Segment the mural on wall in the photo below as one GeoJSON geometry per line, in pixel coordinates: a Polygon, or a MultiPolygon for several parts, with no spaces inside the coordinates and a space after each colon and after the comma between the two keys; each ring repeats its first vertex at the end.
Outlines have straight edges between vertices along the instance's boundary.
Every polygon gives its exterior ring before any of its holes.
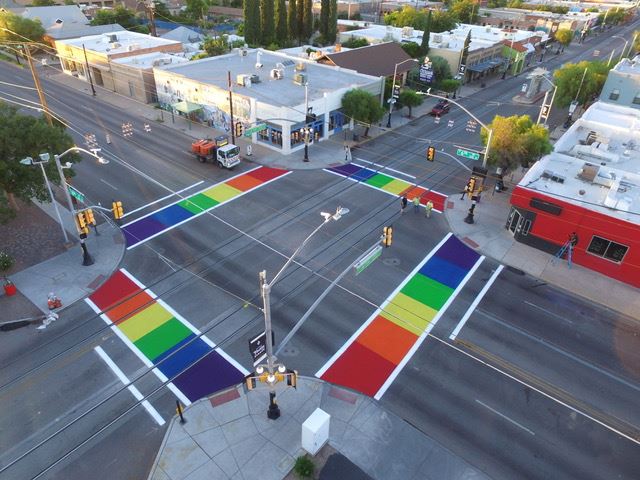
{"type": "MultiPolygon", "coordinates": [[[[158,78],[158,101],[162,109],[172,111],[172,105],[182,101],[187,101],[200,105],[203,109],[195,111],[191,115],[192,120],[208,124],[213,128],[227,132],[231,131],[231,120],[229,110],[228,91],[183,80],[174,80],[166,78],[158,78]]],[[[249,121],[251,113],[250,99],[236,95],[235,94],[233,98],[234,121],[241,121],[246,125],[249,121]]]]}

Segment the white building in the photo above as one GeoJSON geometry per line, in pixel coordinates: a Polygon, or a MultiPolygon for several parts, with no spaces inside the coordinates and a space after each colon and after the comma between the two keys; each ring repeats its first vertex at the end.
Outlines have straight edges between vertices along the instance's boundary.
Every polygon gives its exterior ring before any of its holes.
{"type": "Polygon", "coordinates": [[[158,99],[163,108],[175,111],[178,105],[189,105],[189,114],[217,129],[229,132],[240,123],[244,129],[264,124],[266,128],[252,135],[253,143],[258,142],[284,154],[303,148],[305,143],[300,131],[306,124],[306,111],[315,116],[310,123],[313,130],[313,140],[321,141],[347,128],[349,123],[340,111],[343,94],[352,88],[360,88],[378,96],[383,92],[383,79],[288,56],[280,53],[258,49],[249,51],[243,56],[240,51],[178,65],[173,65],[154,70],[158,99]],[[229,93],[228,78],[231,74],[234,120],[232,125],[229,106],[229,93]]]}

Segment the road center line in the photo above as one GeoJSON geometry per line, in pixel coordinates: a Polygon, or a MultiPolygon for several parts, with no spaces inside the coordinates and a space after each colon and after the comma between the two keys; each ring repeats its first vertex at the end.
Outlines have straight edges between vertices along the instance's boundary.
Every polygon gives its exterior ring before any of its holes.
{"type": "Polygon", "coordinates": [[[519,423],[498,411],[487,405],[481,401],[477,399],[475,401],[479,404],[481,405],[495,414],[532,435],[535,435],[535,432],[525,427],[519,423]]]}
{"type": "Polygon", "coordinates": [[[150,203],[144,205],[136,209],[130,211],[123,215],[123,218],[129,215],[137,212],[157,203],[184,192],[201,184],[204,183],[204,179],[200,181],[195,183],[189,186],[170,194],[160,198],[150,203]]]}
{"type": "Polygon", "coordinates": [[[101,183],[102,182],[113,189],[117,191],[118,189],[114,186],[103,179],[100,179],[101,183]]]}
{"type": "Polygon", "coordinates": [[[144,398],[140,391],[134,386],[122,371],[100,346],[96,346],[94,349],[96,352],[104,361],[121,381],[130,390],[133,395],[149,413],[154,420],[161,426],[165,424],[165,421],[157,411],[147,400],[143,400],[144,398]]]}
{"type": "Polygon", "coordinates": [[[498,267],[471,304],[461,319],[458,324],[449,337],[451,340],[455,340],[457,336],[469,318],[498,276],[505,266],[499,265],[498,267]]]}
{"type": "Polygon", "coordinates": [[[404,176],[412,179],[416,179],[416,176],[411,175],[395,169],[379,164],[359,158],[360,157],[354,157],[355,160],[373,165],[374,166],[382,168],[393,172],[404,176]]]}

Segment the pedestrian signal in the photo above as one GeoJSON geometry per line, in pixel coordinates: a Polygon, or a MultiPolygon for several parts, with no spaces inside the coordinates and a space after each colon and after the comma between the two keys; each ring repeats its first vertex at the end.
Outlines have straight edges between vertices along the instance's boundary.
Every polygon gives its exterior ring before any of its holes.
{"type": "Polygon", "coordinates": [[[124,215],[122,203],[121,201],[116,201],[112,202],[112,211],[114,218],[114,219],[118,220],[122,218],[124,215]]]}
{"type": "Polygon", "coordinates": [[[431,162],[432,162],[435,160],[435,156],[436,152],[435,147],[431,146],[429,146],[427,150],[427,160],[431,162]]]}
{"type": "Polygon", "coordinates": [[[393,226],[387,226],[383,228],[382,244],[386,247],[390,247],[392,243],[393,226]]]}

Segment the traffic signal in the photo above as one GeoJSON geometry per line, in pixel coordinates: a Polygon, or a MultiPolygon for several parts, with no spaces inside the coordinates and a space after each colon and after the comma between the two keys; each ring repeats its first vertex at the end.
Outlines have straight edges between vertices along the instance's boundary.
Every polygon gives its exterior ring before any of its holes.
{"type": "Polygon", "coordinates": [[[124,214],[123,210],[122,203],[121,201],[113,201],[112,204],[112,212],[115,220],[118,220],[122,218],[124,214]]]}
{"type": "Polygon", "coordinates": [[[436,152],[435,147],[431,146],[429,146],[427,150],[427,160],[431,162],[433,162],[435,159],[435,154],[436,152]]]}
{"type": "Polygon", "coordinates": [[[242,136],[244,132],[244,127],[242,123],[240,122],[236,122],[235,127],[235,136],[238,137],[242,137],[242,136]]]}
{"type": "Polygon", "coordinates": [[[475,191],[476,187],[476,178],[471,176],[467,184],[466,189],[469,198],[471,198],[472,197],[475,191]]]}
{"type": "Polygon", "coordinates": [[[383,231],[382,242],[385,247],[390,247],[392,243],[393,226],[384,226],[383,231]]]}
{"type": "Polygon", "coordinates": [[[83,211],[84,215],[85,223],[87,224],[96,225],[96,222],[92,209],[87,209],[83,211]]]}
{"type": "Polygon", "coordinates": [[[250,374],[246,376],[245,375],[244,382],[247,388],[247,390],[252,390],[256,388],[256,377],[252,374],[250,374]]]}
{"type": "Polygon", "coordinates": [[[293,370],[288,370],[286,376],[286,382],[287,386],[290,386],[294,388],[297,388],[297,371],[293,370]]]}
{"type": "Polygon", "coordinates": [[[76,221],[76,225],[79,233],[82,235],[82,234],[86,235],[90,232],[89,231],[84,214],[84,212],[77,212],[75,216],[76,221]]]}

